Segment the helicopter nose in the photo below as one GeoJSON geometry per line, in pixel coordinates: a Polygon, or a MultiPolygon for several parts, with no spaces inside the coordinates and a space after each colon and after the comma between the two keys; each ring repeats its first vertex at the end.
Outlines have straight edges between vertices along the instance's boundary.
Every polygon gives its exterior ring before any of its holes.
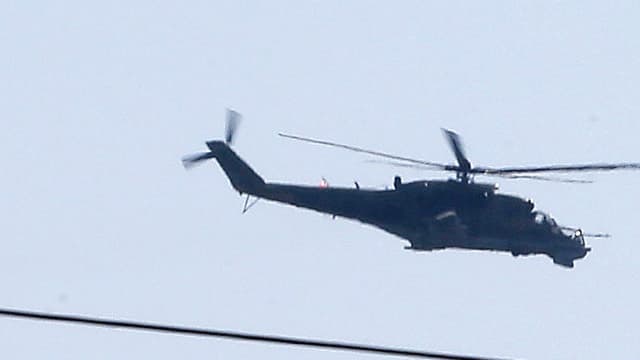
{"type": "Polygon", "coordinates": [[[586,256],[591,250],[591,248],[587,247],[585,247],[581,252],[576,255],[578,255],[576,259],[580,259],[586,257],[586,256]]]}

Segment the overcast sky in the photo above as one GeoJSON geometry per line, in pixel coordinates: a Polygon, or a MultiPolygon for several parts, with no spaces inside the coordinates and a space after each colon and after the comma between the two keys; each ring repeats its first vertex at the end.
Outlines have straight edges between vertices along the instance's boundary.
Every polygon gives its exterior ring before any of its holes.
{"type": "MultiPolygon", "coordinates": [[[[403,249],[407,242],[372,227],[274,203],[261,202],[242,216],[242,201],[215,162],[187,174],[180,164],[181,155],[203,149],[203,141],[223,137],[225,107],[233,107],[245,115],[234,149],[267,180],[317,185],[323,176],[333,185],[385,187],[397,173],[406,179],[447,178],[445,174],[396,169],[366,162],[365,156],[281,140],[275,133],[285,131],[440,162],[454,162],[439,127],[453,128],[463,136],[471,162],[487,166],[640,160],[638,137],[640,130],[640,5],[637,1],[459,2],[399,1],[381,5],[366,1],[52,2],[4,1],[0,13],[0,162],[4,170],[0,180],[0,306],[403,347],[435,351],[533,359],[636,359],[640,357],[639,241],[637,172],[583,176],[597,182],[588,186],[517,181],[500,182],[502,192],[533,199],[539,209],[550,212],[561,224],[613,234],[613,238],[588,240],[593,250],[571,270],[555,266],[547,256],[513,258],[509,254],[450,250],[417,254],[403,249]]],[[[373,359],[377,356],[44,323],[0,318],[0,354],[3,358],[36,359],[192,358],[373,359]]]]}

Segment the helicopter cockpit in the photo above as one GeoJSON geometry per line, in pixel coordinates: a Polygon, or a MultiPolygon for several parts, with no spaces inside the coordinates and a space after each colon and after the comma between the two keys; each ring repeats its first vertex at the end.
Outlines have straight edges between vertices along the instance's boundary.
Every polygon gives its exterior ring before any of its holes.
{"type": "Polygon", "coordinates": [[[570,237],[578,242],[580,245],[585,246],[584,234],[581,229],[566,229],[570,231],[571,231],[570,237]]]}
{"type": "Polygon", "coordinates": [[[549,215],[543,212],[539,211],[533,211],[533,217],[534,221],[537,225],[542,226],[548,229],[551,233],[559,235],[563,235],[567,236],[576,241],[580,244],[585,246],[584,235],[581,229],[577,229],[559,226],[555,220],[549,215]]]}
{"type": "Polygon", "coordinates": [[[531,214],[533,214],[533,218],[535,223],[542,226],[545,226],[552,230],[556,230],[560,231],[560,230],[555,220],[549,215],[543,212],[539,211],[535,211],[531,214]]]}

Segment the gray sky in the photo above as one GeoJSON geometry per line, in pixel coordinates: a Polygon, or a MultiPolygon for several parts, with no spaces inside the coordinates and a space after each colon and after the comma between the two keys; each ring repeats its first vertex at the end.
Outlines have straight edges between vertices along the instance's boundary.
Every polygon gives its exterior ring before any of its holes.
{"type": "MultiPolygon", "coordinates": [[[[640,173],[593,174],[594,185],[574,185],[508,181],[500,184],[503,192],[529,197],[561,223],[615,235],[612,239],[590,240],[593,251],[570,271],[541,256],[515,259],[506,254],[449,250],[429,253],[403,251],[404,241],[364,225],[263,201],[241,216],[242,202],[215,163],[186,174],[178,161],[183,154],[202,149],[202,141],[223,137],[224,107],[234,107],[245,116],[235,148],[266,179],[316,185],[323,175],[334,185],[385,186],[396,173],[410,179],[446,176],[367,164],[363,156],[285,141],[274,136],[280,130],[436,161],[454,161],[438,128],[449,127],[463,134],[470,160],[479,166],[639,160],[640,6],[637,2],[446,2],[406,1],[378,5],[368,1],[197,2],[119,1],[104,3],[7,1],[0,12],[0,161],[3,165],[0,208],[2,306],[275,334],[331,339],[459,353],[537,359],[640,358],[638,270],[637,184],[640,173]]],[[[0,318],[0,354],[7,358],[34,359],[191,358],[372,359],[376,356],[40,323],[0,318]]]]}

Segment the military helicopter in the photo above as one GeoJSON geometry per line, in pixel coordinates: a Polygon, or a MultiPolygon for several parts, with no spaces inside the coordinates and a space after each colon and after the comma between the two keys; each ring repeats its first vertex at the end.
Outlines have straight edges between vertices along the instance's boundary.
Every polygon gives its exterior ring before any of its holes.
{"type": "Polygon", "coordinates": [[[428,251],[451,248],[510,252],[513,256],[545,254],[556,264],[572,269],[575,260],[585,257],[591,249],[585,245],[585,237],[606,237],[606,234],[584,234],[581,229],[561,226],[550,216],[534,208],[534,202],[514,196],[497,193],[497,185],[475,182],[474,177],[478,175],[553,181],[580,182],[584,181],[541,176],[537,174],[640,169],[640,163],[562,165],[496,168],[472,166],[465,153],[460,138],[454,131],[442,129],[457,161],[457,166],[414,159],[338,143],[285,134],[278,134],[285,138],[339,148],[384,158],[393,165],[455,172],[455,179],[444,180],[422,180],[405,183],[396,175],[392,189],[363,189],[356,182],[354,188],[331,187],[323,180],[320,186],[309,186],[266,182],[230,148],[242,115],[232,110],[227,110],[225,141],[216,140],[206,142],[209,151],[183,157],[182,161],[185,168],[189,169],[210,159],[216,159],[228,177],[234,189],[247,196],[243,209],[245,213],[259,198],[287,204],[357,221],[374,226],[409,241],[410,245],[404,248],[416,251],[428,251]],[[249,203],[251,196],[255,200],[249,203]]]}

